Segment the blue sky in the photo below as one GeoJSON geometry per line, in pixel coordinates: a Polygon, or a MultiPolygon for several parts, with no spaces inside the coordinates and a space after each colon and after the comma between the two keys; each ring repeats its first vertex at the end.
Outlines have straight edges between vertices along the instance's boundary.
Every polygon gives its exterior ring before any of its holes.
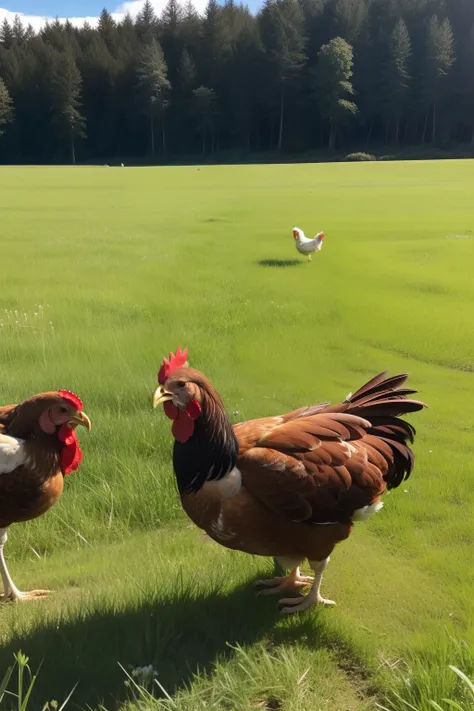
{"type": "MultiPolygon", "coordinates": [[[[62,19],[69,18],[76,25],[81,25],[86,18],[93,25],[105,4],[118,22],[124,17],[124,13],[129,12],[132,16],[136,16],[144,4],[144,0],[0,0],[0,24],[5,18],[11,23],[14,19],[15,14],[19,14],[24,24],[30,23],[37,30],[45,23],[46,19],[57,17],[62,19]]],[[[159,16],[167,0],[150,0],[159,16]]],[[[196,8],[200,13],[205,7],[208,0],[192,0],[196,8]]],[[[250,7],[256,6],[259,0],[249,0],[250,7]]]]}
{"type": "MultiPolygon", "coordinates": [[[[128,10],[135,17],[143,5],[144,0],[0,0],[0,24],[5,18],[11,23],[16,13],[20,14],[24,23],[31,23],[35,29],[39,29],[44,23],[46,18],[71,18],[74,24],[80,25],[86,17],[93,25],[104,5],[119,21],[128,10]]],[[[167,0],[151,0],[157,13],[160,14],[167,0]]],[[[207,4],[207,0],[192,0],[198,11],[202,11],[207,4]]],[[[247,0],[250,9],[257,9],[263,0],[247,0]]]]}
{"type": "MultiPolygon", "coordinates": [[[[14,12],[20,12],[29,15],[42,15],[53,16],[57,15],[86,16],[93,16],[99,14],[105,3],[99,0],[0,0],[0,5],[7,10],[14,12]]],[[[117,2],[111,8],[113,11],[121,2],[117,2]]],[[[106,7],[110,3],[106,3],[106,7]]]]}
{"type": "MultiPolygon", "coordinates": [[[[20,15],[24,24],[31,23],[35,29],[39,29],[44,23],[46,18],[61,17],[74,18],[74,24],[80,25],[86,17],[92,24],[96,19],[104,5],[108,7],[110,11],[117,14],[117,19],[121,19],[123,12],[128,10],[135,15],[143,4],[143,0],[0,0],[0,23],[6,18],[11,24],[16,13],[20,15]]],[[[158,10],[163,6],[165,0],[151,0],[158,10]]]]}

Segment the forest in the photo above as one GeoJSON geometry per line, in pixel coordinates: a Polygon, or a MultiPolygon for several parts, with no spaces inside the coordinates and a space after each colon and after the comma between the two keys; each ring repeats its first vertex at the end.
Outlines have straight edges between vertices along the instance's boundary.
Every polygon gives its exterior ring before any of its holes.
{"type": "Polygon", "coordinates": [[[373,145],[402,146],[474,144],[474,2],[470,0],[267,0],[257,14],[231,0],[210,0],[201,16],[189,1],[185,4],[170,0],[159,17],[147,1],[136,19],[128,16],[118,23],[105,8],[96,27],[50,21],[38,33],[17,18],[0,26],[0,163],[102,162],[138,156],[158,163],[176,157],[228,152],[242,154],[270,152],[292,154],[321,150],[370,150],[373,145]]]}

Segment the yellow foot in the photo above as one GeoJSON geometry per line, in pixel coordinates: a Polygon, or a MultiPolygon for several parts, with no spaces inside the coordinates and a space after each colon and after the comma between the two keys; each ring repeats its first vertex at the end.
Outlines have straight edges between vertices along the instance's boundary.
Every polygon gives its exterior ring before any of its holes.
{"type": "Polygon", "coordinates": [[[294,598],[286,598],[279,600],[278,605],[284,605],[280,611],[283,614],[292,614],[305,611],[316,605],[321,604],[327,606],[335,606],[336,604],[334,601],[326,599],[319,595],[316,597],[310,593],[304,597],[294,598]]]}
{"type": "Polygon", "coordinates": [[[255,585],[263,589],[259,591],[258,595],[262,595],[266,596],[279,594],[281,592],[291,592],[298,593],[300,588],[307,586],[312,584],[314,579],[310,576],[301,576],[298,569],[287,576],[277,577],[270,579],[257,581],[255,585]]]}
{"type": "Polygon", "coordinates": [[[16,590],[10,592],[6,595],[0,595],[0,602],[18,602],[35,600],[42,599],[46,597],[54,591],[48,590],[34,590],[26,592],[23,592],[16,590]]]}

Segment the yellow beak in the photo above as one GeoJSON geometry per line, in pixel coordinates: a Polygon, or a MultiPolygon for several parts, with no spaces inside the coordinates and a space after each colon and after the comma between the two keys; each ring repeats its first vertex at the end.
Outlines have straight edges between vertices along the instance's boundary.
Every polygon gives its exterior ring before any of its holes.
{"type": "Polygon", "coordinates": [[[86,428],[89,433],[91,430],[91,422],[88,416],[83,412],[78,412],[69,420],[68,424],[72,429],[78,426],[82,426],[86,428]]]}
{"type": "Polygon", "coordinates": [[[173,395],[165,390],[161,385],[155,391],[153,395],[153,408],[156,409],[159,405],[164,403],[173,399],[173,395]]]}

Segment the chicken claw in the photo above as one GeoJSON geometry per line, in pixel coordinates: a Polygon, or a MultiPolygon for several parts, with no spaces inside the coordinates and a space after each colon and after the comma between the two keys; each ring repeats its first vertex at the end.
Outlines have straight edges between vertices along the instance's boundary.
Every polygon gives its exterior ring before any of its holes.
{"type": "Polygon", "coordinates": [[[40,589],[36,590],[32,590],[27,592],[23,592],[15,589],[14,591],[10,591],[7,595],[4,594],[0,595],[0,602],[23,602],[27,601],[43,599],[54,591],[48,590],[44,590],[40,589]]]}
{"type": "Polygon", "coordinates": [[[264,589],[259,591],[258,595],[263,596],[276,595],[283,591],[288,592],[288,591],[299,592],[299,588],[307,586],[312,584],[315,579],[311,576],[301,576],[299,567],[291,571],[292,572],[287,576],[277,577],[270,579],[257,581],[255,585],[264,589]]]}
{"type": "Polygon", "coordinates": [[[316,605],[321,604],[325,606],[334,606],[337,604],[333,601],[320,596],[314,600],[310,590],[310,593],[304,597],[292,598],[284,598],[279,600],[277,604],[279,605],[283,605],[282,609],[280,610],[281,614],[292,614],[305,611],[316,605]]]}

